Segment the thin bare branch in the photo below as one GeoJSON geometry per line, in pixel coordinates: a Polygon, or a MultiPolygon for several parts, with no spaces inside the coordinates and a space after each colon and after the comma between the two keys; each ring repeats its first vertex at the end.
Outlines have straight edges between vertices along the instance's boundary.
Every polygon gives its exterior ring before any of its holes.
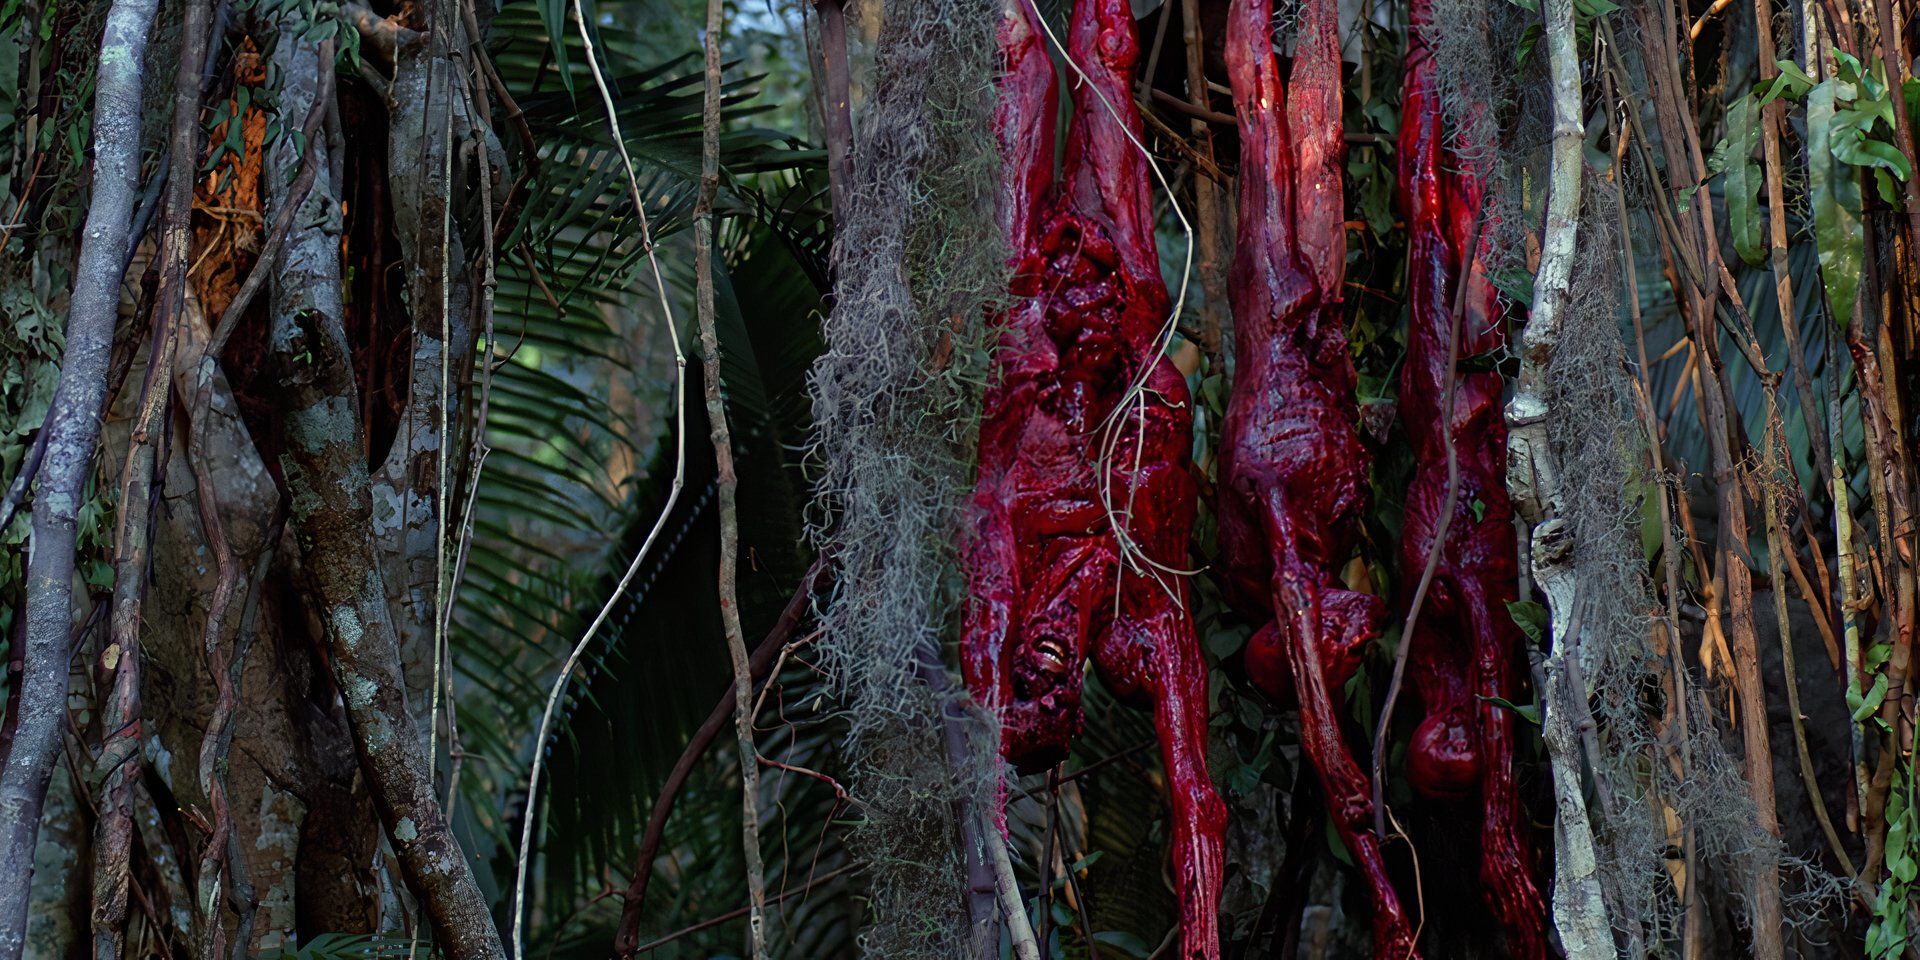
{"type": "Polygon", "coordinates": [[[715,201],[718,189],[722,86],[720,38],[724,25],[723,0],[708,0],[705,33],[705,85],[703,107],[702,169],[694,216],[698,327],[704,360],[704,391],[712,445],[716,459],[720,540],[718,583],[720,614],[734,673],[735,728],[742,785],[742,827],[749,905],[749,943],[754,960],[766,957],[765,922],[765,878],[759,842],[759,766],[753,738],[752,671],[740,623],[736,569],[738,550],[737,477],[727,411],[723,398],[722,367],[716,317],[714,269],[715,201]]]}
{"type": "Polygon", "coordinates": [[[572,0],[571,8],[588,67],[606,112],[609,132],[622,161],[626,182],[639,221],[642,247],[645,251],[663,325],[674,354],[675,466],[666,501],[616,587],[569,654],[550,689],[537,730],[527,792],[529,803],[518,852],[512,916],[514,960],[524,960],[524,921],[527,877],[532,854],[541,771],[553,715],[578,663],[644,563],[677,504],[685,485],[686,463],[686,359],[667,298],[667,287],[657,257],[643,193],[639,186],[635,165],[626,147],[619,120],[618,111],[599,62],[581,0],[572,0]]]}

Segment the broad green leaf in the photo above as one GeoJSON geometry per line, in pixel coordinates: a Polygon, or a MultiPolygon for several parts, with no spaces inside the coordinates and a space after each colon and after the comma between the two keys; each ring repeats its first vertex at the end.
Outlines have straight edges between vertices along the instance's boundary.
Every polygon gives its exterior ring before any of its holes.
{"type": "Polygon", "coordinates": [[[1225,658],[1240,650],[1245,644],[1249,634],[1244,627],[1232,628],[1220,627],[1208,632],[1204,640],[1207,651],[1217,658],[1225,658]]]}
{"type": "Polygon", "coordinates": [[[1783,96],[1792,100],[1797,100],[1804,96],[1815,84],[1792,60],[1780,60],[1776,65],[1780,72],[1759,100],[1761,107],[1783,96]]]}
{"type": "Polygon", "coordinates": [[[1907,160],[1897,147],[1889,142],[1861,137],[1849,140],[1836,139],[1834,145],[1835,154],[1839,159],[1856,166],[1872,168],[1883,168],[1902,181],[1908,179],[1911,171],[1907,160]]]}
{"type": "Polygon", "coordinates": [[[1857,58],[1836,46],[1829,49],[1835,58],[1841,78],[1851,83],[1860,80],[1864,73],[1861,61],[1857,58]]]}
{"type": "Polygon", "coordinates": [[[1523,29],[1515,44],[1514,55],[1514,63],[1516,67],[1524,67],[1529,56],[1541,35],[1541,26],[1537,23],[1528,23],[1523,29]]]}
{"type": "Polygon", "coordinates": [[[1507,608],[1512,619],[1536,645],[1541,644],[1547,631],[1548,617],[1546,608],[1536,600],[1508,601],[1507,608]]]}
{"type": "Polygon", "coordinates": [[[285,948],[276,960],[369,960],[405,952],[408,946],[407,939],[395,937],[379,937],[338,933],[325,933],[314,938],[300,948],[285,948]]]}
{"type": "Polygon", "coordinates": [[[1750,160],[1759,136],[1760,126],[1756,105],[1752,97],[1742,97],[1734,102],[1728,113],[1728,150],[1725,161],[1725,200],[1735,250],[1744,262],[1757,265],[1763,261],[1762,235],[1758,203],[1758,193],[1761,180],[1758,169],[1750,160]]]}
{"type": "Polygon", "coordinates": [[[1885,643],[1877,643],[1868,648],[1864,656],[1866,671],[1877,671],[1891,657],[1892,645],[1885,643]]]}
{"type": "Polygon", "coordinates": [[[1509,710],[1536,726],[1541,724],[1540,707],[1536,704],[1519,705],[1500,697],[1480,697],[1486,702],[1503,709],[1509,710]]]}
{"type": "Polygon", "coordinates": [[[1488,278],[1501,293],[1520,306],[1530,308],[1534,281],[1534,275],[1521,266],[1515,266],[1493,271],[1488,278]]]}
{"type": "Polygon", "coordinates": [[[1852,720],[1857,723],[1874,714],[1884,700],[1889,685],[1885,673],[1877,676],[1871,689],[1863,695],[1850,692],[1846,695],[1847,704],[1852,708],[1852,720]]]}
{"type": "Polygon", "coordinates": [[[1344,841],[1338,833],[1334,825],[1332,817],[1323,818],[1325,839],[1331,852],[1337,860],[1350,867],[1354,865],[1354,861],[1344,841]]]}
{"type": "Polygon", "coordinates": [[[1699,189],[1699,185],[1695,184],[1679,189],[1677,196],[1677,211],[1682,214],[1691,214],[1693,200],[1699,189]]]}
{"type": "MultiPolygon", "coordinates": [[[[575,29],[568,22],[568,0],[540,0],[538,7],[541,20],[551,41],[554,69],[568,94],[573,94],[574,85],[568,61],[566,39],[575,29]]],[[[583,9],[590,11],[592,6],[583,3],[583,9]]],[[[592,24],[590,13],[586,23],[592,24]]]]}
{"type": "Polygon", "coordinates": [[[1807,95],[1807,125],[1809,141],[1815,148],[1809,151],[1809,194],[1814,214],[1816,243],[1823,282],[1834,321],[1843,326],[1850,321],[1861,281],[1864,246],[1861,219],[1861,198],[1856,171],[1839,158],[1833,146],[1836,132],[1836,96],[1840,83],[1829,79],[1812,88],[1807,95]]]}
{"type": "Polygon", "coordinates": [[[1892,176],[1884,169],[1876,168],[1872,170],[1875,190],[1880,199],[1891,208],[1897,209],[1901,207],[1901,199],[1899,191],[1892,176]]]}
{"type": "Polygon", "coordinates": [[[1089,868],[1100,860],[1105,854],[1105,850],[1095,850],[1090,854],[1077,860],[1069,867],[1070,871],[1076,874],[1084,873],[1089,868]]]}

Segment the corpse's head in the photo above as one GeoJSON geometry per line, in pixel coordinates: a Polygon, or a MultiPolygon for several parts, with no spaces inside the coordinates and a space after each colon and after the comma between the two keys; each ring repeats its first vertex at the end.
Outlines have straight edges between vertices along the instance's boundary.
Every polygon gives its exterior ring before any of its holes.
{"type": "Polygon", "coordinates": [[[1470,718],[1461,709],[1430,714],[1417,726],[1406,752],[1407,777],[1414,789],[1423,796],[1435,799],[1461,799],[1472,796],[1478,789],[1481,777],[1480,758],[1470,718]]]}
{"type": "Polygon", "coordinates": [[[1082,724],[1081,700],[1085,653],[1082,642],[1068,630],[1053,630],[1044,625],[1008,647],[1005,654],[1012,695],[1002,714],[1004,747],[1007,758],[1024,774],[1043,770],[1064,760],[1082,724]]]}

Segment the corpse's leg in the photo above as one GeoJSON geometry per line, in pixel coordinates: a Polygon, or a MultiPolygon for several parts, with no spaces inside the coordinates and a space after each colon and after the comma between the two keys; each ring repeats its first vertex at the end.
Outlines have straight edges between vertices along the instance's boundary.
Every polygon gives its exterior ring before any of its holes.
{"type": "Polygon", "coordinates": [[[1339,302],[1346,258],[1345,214],[1343,183],[1345,142],[1342,121],[1343,79],[1339,32],[1340,3],[1336,0],[1303,0],[1295,38],[1295,56],[1287,85],[1284,110],[1294,149],[1295,236],[1302,262],[1310,269],[1323,302],[1339,302]]]}
{"type": "Polygon", "coordinates": [[[1057,103],[1056,77],[1029,0],[1013,0],[1000,28],[998,39],[1003,66],[994,121],[1003,163],[999,206],[1003,230],[1015,261],[1038,239],[1042,202],[1053,181],[1057,103]]]}
{"type": "Polygon", "coordinates": [[[1130,687],[1152,699],[1155,725],[1167,777],[1173,834],[1172,858],[1181,918],[1181,959],[1186,960],[1219,960],[1218,908],[1222,876],[1226,813],[1211,780],[1207,762],[1208,708],[1207,667],[1197,645],[1189,616],[1182,606],[1188,600],[1184,586],[1177,588],[1178,600],[1152,578],[1129,576],[1125,587],[1124,613],[1102,644],[1101,675],[1119,688],[1130,687]]]}
{"type": "Polygon", "coordinates": [[[1477,726],[1482,768],[1481,788],[1483,811],[1481,876],[1487,905],[1506,931],[1509,954],[1517,960],[1545,960],[1549,953],[1545,940],[1546,914],[1543,900],[1532,880],[1527,847],[1521,836],[1521,810],[1514,777],[1514,718],[1512,712],[1491,702],[1492,697],[1510,700],[1515,696],[1514,661],[1518,644],[1514,629],[1494,618],[1507,616],[1503,607],[1497,614],[1489,605],[1495,601],[1475,582],[1463,591],[1473,647],[1476,693],[1479,699],[1477,726]]]}
{"type": "Polygon", "coordinates": [[[1301,560],[1296,551],[1298,526],[1288,513],[1283,492],[1267,491],[1267,537],[1275,556],[1275,606],[1293,674],[1300,708],[1302,745],[1319,777],[1335,829],[1368,882],[1374,905],[1375,957],[1414,960],[1417,956],[1413,932],[1389,878],[1379,842],[1371,831],[1371,782],[1346,743],[1339,724],[1341,698],[1332,682],[1329,648],[1336,648],[1339,640],[1326,634],[1322,612],[1323,574],[1301,560]]]}
{"type": "Polygon", "coordinates": [[[1137,30],[1129,0],[1075,0],[1067,38],[1067,52],[1087,77],[1086,82],[1071,84],[1072,116],[1061,177],[1072,193],[1074,207],[1081,213],[1109,223],[1119,256],[1121,271],[1136,284],[1162,288],[1154,239],[1151,169],[1142,147],[1142,127],[1132,90],[1139,49],[1137,30]]]}
{"type": "Polygon", "coordinates": [[[1127,506],[1123,520],[1143,554],[1122,579],[1119,616],[1095,653],[1103,677],[1116,692],[1130,699],[1150,698],[1167,778],[1174,838],[1172,856],[1181,914],[1182,960],[1219,960],[1218,918],[1226,813],[1211,780],[1206,755],[1208,736],[1208,671],[1191,621],[1184,568],[1194,513],[1195,489],[1182,461],[1190,439],[1183,400],[1178,406],[1152,405],[1141,456],[1146,468],[1126,478],[1127,506]]]}

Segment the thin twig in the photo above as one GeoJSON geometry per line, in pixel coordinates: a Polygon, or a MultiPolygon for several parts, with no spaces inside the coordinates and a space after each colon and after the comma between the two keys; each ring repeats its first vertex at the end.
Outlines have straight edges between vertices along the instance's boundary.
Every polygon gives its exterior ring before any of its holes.
{"type": "MultiPolygon", "coordinates": [[[[1828,377],[1828,427],[1832,459],[1829,476],[1835,528],[1837,575],[1842,618],[1845,691],[1849,702],[1859,702],[1862,691],[1860,630],[1855,604],[1857,594],[1853,539],[1854,535],[1846,448],[1841,422],[1841,399],[1836,377],[1828,377]]],[[[1856,810],[1864,810],[1868,784],[1864,733],[1861,721],[1849,719],[1849,733],[1853,774],[1852,805],[1856,810]]]]}
{"type": "Polygon", "coordinates": [[[817,16],[821,48],[820,63],[825,82],[821,107],[828,158],[829,187],[832,209],[837,223],[843,223],[849,212],[847,192],[853,183],[853,166],[852,155],[854,135],[850,110],[850,66],[848,62],[847,21],[843,0],[814,0],[811,6],[817,16]]]}
{"type": "MultiPolygon", "coordinates": [[[[636,954],[645,954],[682,938],[746,916],[752,908],[741,907],[666,935],[637,948],[636,954]]],[[[858,870],[858,865],[850,864],[819,875],[798,886],[783,891],[768,898],[768,903],[777,903],[808,892],[816,887],[858,870]]]]}
{"type": "Polygon", "coordinates": [[[1057,788],[1059,772],[1059,764],[1047,771],[1047,788],[1045,801],[1046,825],[1041,858],[1037,869],[1040,885],[1037,898],[1040,904],[1036,943],[1040,950],[1042,960],[1050,960],[1050,933],[1053,896],[1052,874],[1059,823],[1059,793],[1057,788]]]}
{"type": "MultiPolygon", "coordinates": [[[[636,857],[631,882],[623,894],[624,904],[614,943],[614,956],[628,960],[637,953],[640,915],[669,814],[698,760],[716,739],[733,712],[735,693],[731,683],[691,738],[668,775],[650,810],[648,822],[636,857]]],[[[778,673],[769,669],[776,656],[785,650],[788,641],[809,608],[823,576],[831,575],[824,561],[816,559],[773,627],[754,652],[750,667],[756,676],[767,675],[769,688],[778,673]]]]}
{"type": "Polygon", "coordinates": [[[587,65],[606,111],[610,136],[620,156],[637,218],[655,292],[659,301],[660,317],[675,357],[675,466],[668,495],[656,519],[616,586],[569,654],[550,689],[537,730],[527,789],[528,803],[518,851],[512,911],[512,941],[514,960],[525,960],[524,920],[526,905],[526,883],[532,854],[540,776],[544,763],[545,746],[555,710],[581,657],[640,569],[671,515],[685,486],[686,460],[685,379],[686,361],[667,296],[667,285],[660,267],[635,166],[626,146],[614,100],[598,59],[581,0],[572,0],[571,5],[587,65]]]}
{"type": "MultiPolygon", "coordinates": [[[[1695,204],[1684,221],[1673,222],[1674,248],[1684,254],[1692,280],[1682,289],[1681,311],[1700,354],[1698,395],[1721,519],[1713,575],[1724,585],[1727,632],[1733,652],[1732,687],[1737,699],[1747,779],[1758,826],[1772,837],[1780,836],[1765,693],[1753,615],[1752,572],[1747,565],[1749,534],[1743,468],[1748,447],[1744,435],[1736,431],[1727,376],[1719,345],[1724,311],[1731,310],[1740,321],[1731,340],[1772,394],[1774,378],[1753,336],[1751,321],[1721,256],[1713,204],[1695,204]]],[[[1701,182],[1708,176],[1692,111],[1685,99],[1686,84],[1672,2],[1635,8],[1644,60],[1650,65],[1645,73],[1668,175],[1676,182],[1701,182]]],[[[1777,960],[1784,955],[1778,864],[1770,860],[1757,864],[1752,886],[1751,948],[1760,960],[1777,960]]],[[[1595,29],[1614,53],[1617,81],[1624,89],[1628,75],[1620,65],[1612,28],[1605,18],[1595,18],[1595,29]]],[[[1648,149],[1640,152],[1651,183],[1659,180],[1648,149]]],[[[1644,147],[1652,142],[1636,128],[1636,141],[1644,147]]]]}
{"type": "MultiPolygon", "coordinates": [[[[1111,754],[1072,772],[1061,775],[1058,783],[1063,785],[1122,761],[1134,754],[1158,744],[1158,738],[1150,738],[1111,754]]],[[[1032,797],[1047,789],[1047,785],[1037,785],[1022,792],[1022,797],[1032,797]]]]}
{"type": "MultiPolygon", "coordinates": [[[[435,404],[434,482],[431,494],[434,526],[431,660],[425,770],[430,792],[437,784],[438,735],[447,652],[447,629],[452,610],[448,592],[449,450],[451,443],[453,330],[451,312],[452,269],[450,259],[453,230],[454,119],[453,92],[461,75],[451,61],[458,54],[451,48],[461,0],[443,5],[448,9],[447,22],[430,25],[442,55],[432,60],[428,83],[429,99],[438,99],[443,120],[439,138],[442,164],[437,201],[440,215],[435,283],[439,324],[438,379],[435,404]],[[436,87],[431,77],[436,73],[448,77],[436,87]]],[[[490,211],[482,229],[491,247],[490,211]]],[[[413,959],[419,945],[416,937],[409,944],[409,960],[413,959]]],[[[485,155],[484,141],[476,142],[476,154],[485,155]]],[[[485,185],[489,179],[484,169],[477,178],[485,185]]],[[[473,348],[470,339],[463,349],[473,348]]]]}
{"type": "Polygon", "coordinates": [[[4,531],[10,524],[17,509],[24,500],[26,492],[35,478],[44,457],[50,432],[44,425],[37,432],[33,443],[16,476],[6,492],[4,502],[0,504],[0,531],[4,531]]]}
{"type": "Polygon", "coordinates": [[[1709,21],[1723,12],[1731,5],[1732,0],[1714,0],[1711,6],[1695,20],[1689,30],[1689,39],[1697,41],[1709,21]]]}
{"type": "MultiPolygon", "coordinates": [[[[1913,170],[1916,159],[1914,136],[1905,101],[1904,85],[1908,79],[1910,60],[1904,47],[1908,24],[1896,18],[1891,0],[1874,0],[1876,34],[1882,60],[1889,74],[1886,79],[1892,103],[1897,148],[1907,161],[1909,170],[1913,170]]],[[[1903,179],[1909,243],[1916,256],[1920,256],[1920,180],[1908,175],[1903,179]]]]}
{"type": "MultiPolygon", "coordinates": [[[[1768,201],[1769,261],[1775,280],[1776,296],[1787,355],[1815,464],[1825,464],[1829,458],[1824,431],[1818,428],[1819,417],[1796,316],[1788,254],[1787,206],[1784,196],[1784,176],[1781,137],[1786,101],[1777,99],[1761,108],[1764,176],[1768,201]]],[[[1757,29],[1758,63],[1761,83],[1770,85],[1777,75],[1772,0],[1754,0],[1757,29]]]]}
{"type": "MultiPolygon", "coordinates": [[[[1233,127],[1237,125],[1237,118],[1232,115],[1196,105],[1157,88],[1151,91],[1152,99],[1194,119],[1207,123],[1233,127]]],[[[1143,102],[1141,106],[1144,110],[1148,105],[1143,102]]]]}
{"type": "Polygon", "coordinates": [[[739,617],[736,568],[738,551],[737,476],[727,410],[723,399],[722,368],[716,318],[714,269],[715,201],[719,183],[719,144],[721,120],[722,64],[719,42],[724,25],[724,0],[708,0],[705,35],[705,72],[701,179],[693,213],[698,325],[704,360],[704,393],[717,474],[720,551],[718,581],[720,614],[734,674],[735,727],[742,785],[741,824],[749,901],[749,944],[754,960],[766,957],[765,926],[765,879],[759,840],[759,777],[752,718],[752,671],[739,617]]]}
{"type": "MultiPolygon", "coordinates": [[[[1457,504],[1461,482],[1456,439],[1452,428],[1457,384],[1462,303],[1456,302],[1449,311],[1447,367],[1439,413],[1447,473],[1447,483],[1423,569],[1408,609],[1395,656],[1394,666],[1375,732],[1372,750],[1372,800],[1375,834],[1383,839],[1388,836],[1384,783],[1386,744],[1423,604],[1438,569],[1457,504]]],[[[1463,296],[1470,285],[1466,276],[1478,248],[1479,222],[1476,217],[1469,243],[1460,251],[1463,261],[1462,275],[1458,279],[1457,295],[1463,296]]]]}
{"type": "Polygon", "coordinates": [[[1033,927],[1020,894],[1006,845],[997,829],[980,811],[975,811],[978,825],[987,840],[987,854],[992,868],[996,891],[1009,932],[1015,960],[1039,960],[1039,951],[1033,927]]]}
{"type": "Polygon", "coordinates": [[[1785,686],[1799,769],[1814,814],[1836,858],[1847,876],[1854,876],[1856,871],[1829,814],[1815,771],[1806,736],[1804,718],[1801,712],[1795,656],[1781,553],[1789,549],[1780,516],[1780,505],[1774,488],[1783,459],[1784,431],[1777,408],[1770,398],[1765,439],[1766,473],[1761,480],[1770,572],[1785,686]]]}
{"type": "MultiPolygon", "coordinates": [[[[481,316],[480,387],[470,431],[465,500],[460,514],[461,524],[441,611],[440,635],[449,635],[474,536],[475,508],[490,448],[487,437],[494,366],[495,333],[494,328],[497,247],[495,230],[483,230],[479,311],[481,316]]],[[[480,45],[478,28],[470,0],[459,0],[458,6],[469,38],[469,55],[475,58],[472,81],[464,85],[473,108],[469,114],[469,143],[485,144],[487,131],[479,118],[491,115],[477,75],[490,68],[490,60],[480,45]]],[[[457,747],[457,702],[453,690],[450,652],[443,647],[436,654],[436,674],[445,678],[435,683],[435,701],[445,701],[449,747],[446,808],[450,819],[458,796],[461,755],[457,747]]],[[[489,151],[477,149],[475,157],[484,159],[478,172],[482,224],[494,224],[493,182],[496,171],[489,151]]]]}
{"type": "MultiPolygon", "coordinates": [[[[1230,217],[1226,209],[1228,197],[1217,179],[1193,178],[1196,230],[1198,234],[1200,283],[1204,294],[1201,307],[1203,331],[1201,342],[1207,361],[1207,374],[1221,377],[1224,389],[1229,374],[1222,342],[1228,308],[1226,261],[1231,258],[1230,217]]],[[[1190,106],[1212,113],[1211,90],[1205,72],[1205,45],[1198,0],[1181,0],[1183,45],[1185,49],[1186,79],[1190,106]]],[[[1215,160],[1212,131],[1204,119],[1197,119],[1188,125],[1198,144],[1194,154],[1210,164],[1215,160]]],[[[1226,92],[1231,103],[1231,89],[1226,92]]]]}
{"type": "MultiPolygon", "coordinates": [[[[1674,538],[1673,497],[1683,496],[1666,461],[1661,423],[1652,405],[1651,370],[1647,357],[1645,326],[1639,296],[1634,247],[1621,177],[1616,173],[1608,178],[1622,235],[1619,247],[1623,282],[1622,296],[1627,302],[1634,329],[1639,373],[1634,383],[1637,405],[1648,447],[1650,469],[1657,482],[1657,505],[1662,541],[1662,565],[1665,581],[1666,664],[1670,691],[1666,707],[1677,730],[1679,776],[1684,778],[1693,767],[1689,685],[1680,630],[1681,560],[1674,538]]],[[[1692,823],[1681,820],[1678,829],[1687,880],[1681,893],[1685,915],[1681,948],[1683,960],[1697,960],[1704,933],[1704,901],[1699,895],[1696,832],[1692,823]]],[[[1609,136],[1615,144],[1616,172],[1627,147],[1618,118],[1629,107],[1620,99],[1611,71],[1600,71],[1607,104],[1609,136]]],[[[1683,337],[1666,353],[1669,357],[1692,341],[1683,337]]]]}

